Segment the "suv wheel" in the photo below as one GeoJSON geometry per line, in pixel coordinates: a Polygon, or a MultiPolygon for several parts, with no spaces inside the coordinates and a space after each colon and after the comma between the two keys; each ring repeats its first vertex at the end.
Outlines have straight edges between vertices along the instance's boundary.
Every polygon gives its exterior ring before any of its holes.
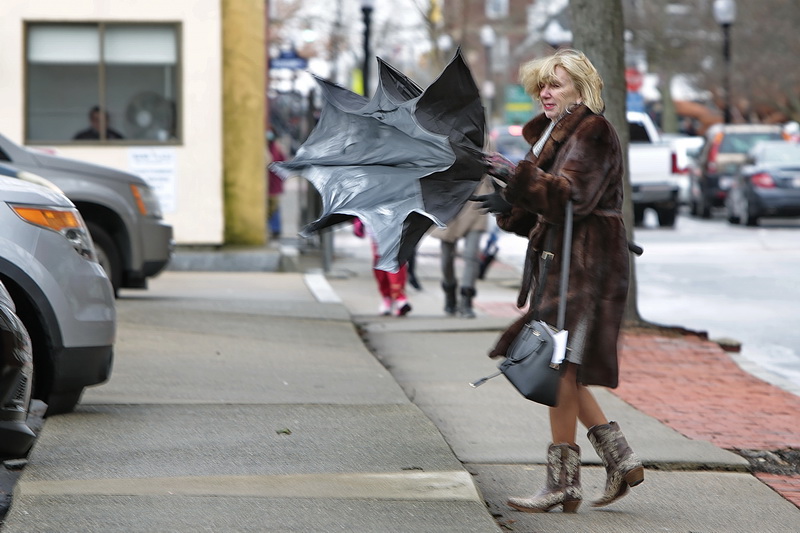
{"type": "Polygon", "coordinates": [[[55,393],[51,393],[48,398],[46,416],[51,416],[73,412],[81,398],[84,388],[79,388],[81,389],[71,391],[55,393]]]}
{"type": "Polygon", "coordinates": [[[634,206],[634,225],[638,227],[643,225],[645,211],[644,207],[638,206],[634,206]]]}
{"type": "Polygon", "coordinates": [[[658,209],[657,212],[659,222],[659,226],[664,227],[674,227],[676,219],[677,213],[677,207],[675,208],[670,208],[658,209]]]}
{"type": "Polygon", "coordinates": [[[115,297],[122,283],[122,264],[119,251],[113,240],[104,229],[95,223],[86,221],[89,229],[97,252],[98,261],[105,271],[111,282],[114,292],[115,297]]]}

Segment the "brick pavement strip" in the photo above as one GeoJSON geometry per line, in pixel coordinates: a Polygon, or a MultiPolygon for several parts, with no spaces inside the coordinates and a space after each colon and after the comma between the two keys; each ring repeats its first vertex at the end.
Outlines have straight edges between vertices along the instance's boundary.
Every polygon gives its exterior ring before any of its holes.
{"type": "MultiPolygon", "coordinates": [[[[637,330],[624,330],[620,345],[620,386],[612,392],[639,410],[657,419],[689,438],[708,441],[719,447],[735,451],[751,459],[753,450],[767,450],[780,453],[768,455],[775,457],[782,452],[795,454],[800,448],[800,428],[797,423],[797,414],[800,410],[800,397],[765,382],[742,370],[718,344],[692,334],[663,334],[644,333],[637,330]]],[[[756,477],[800,508],[800,473],[772,473],[756,472],[756,477]]]]}
{"type": "MultiPolygon", "coordinates": [[[[759,465],[758,451],[784,451],[791,455],[789,468],[776,467],[785,473],[753,471],[757,478],[800,508],[800,465],[797,460],[800,455],[800,428],[797,423],[797,414],[800,410],[800,397],[767,383],[744,371],[735,363],[719,344],[691,332],[666,328],[656,333],[649,329],[631,328],[623,330],[620,345],[620,386],[612,392],[631,405],[689,438],[706,441],[744,456],[754,465],[759,465]]],[[[476,308],[491,316],[517,318],[521,313],[512,302],[476,302],[476,308]]]]}
{"type": "Polygon", "coordinates": [[[760,480],[772,488],[783,496],[789,501],[800,507],[800,476],[783,476],[774,474],[760,473],[754,475],[760,480]]]}

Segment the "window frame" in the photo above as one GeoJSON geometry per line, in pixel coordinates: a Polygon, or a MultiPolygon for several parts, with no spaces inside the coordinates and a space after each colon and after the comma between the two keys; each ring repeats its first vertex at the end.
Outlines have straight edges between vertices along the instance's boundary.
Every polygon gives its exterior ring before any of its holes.
{"type": "Polygon", "coordinates": [[[178,146],[184,145],[183,120],[184,113],[183,82],[183,22],[173,20],[143,21],[109,20],[92,20],[44,21],[29,20],[24,22],[23,43],[23,136],[26,145],[102,146],[178,146]],[[30,93],[29,78],[29,36],[31,27],[56,26],[74,26],[96,26],[98,31],[100,59],[97,65],[98,73],[98,104],[101,108],[107,108],[106,63],[104,59],[105,33],[108,26],[168,26],[174,30],[176,53],[174,84],[175,88],[175,137],[162,141],[155,139],[112,139],[82,140],[68,139],[34,140],[29,138],[30,93]]]}

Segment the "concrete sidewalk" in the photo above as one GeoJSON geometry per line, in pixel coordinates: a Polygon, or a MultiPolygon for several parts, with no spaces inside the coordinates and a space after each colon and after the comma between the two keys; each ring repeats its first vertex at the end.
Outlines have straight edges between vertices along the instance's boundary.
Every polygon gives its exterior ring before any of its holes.
{"type": "MultiPolygon", "coordinates": [[[[614,531],[791,531],[799,517],[797,508],[747,472],[747,461],[700,438],[688,438],[607,391],[598,391],[603,406],[619,421],[649,469],[646,483],[613,507],[598,511],[586,507],[577,515],[530,515],[509,510],[503,503],[509,494],[528,494],[541,484],[547,436],[546,408],[522,400],[501,377],[474,391],[466,384],[494,367],[482,354],[511,316],[515,272],[497,264],[480,288],[479,318],[471,321],[444,317],[434,275],[436,254],[420,253],[418,267],[425,289],[411,295],[415,309],[404,319],[376,316],[374,282],[356,244],[351,255],[340,256],[328,279],[316,274],[169,272],[156,280],[149,291],[124,293],[119,303],[120,331],[114,375],[109,384],[89,390],[76,413],[49,419],[19,485],[4,531],[409,531],[614,531]]],[[[601,490],[604,472],[591,465],[582,471],[587,498],[601,490]]],[[[683,353],[707,356],[714,346],[688,339],[683,353]]],[[[587,442],[580,438],[586,464],[598,464],[587,442]]],[[[671,386],[661,375],[649,388],[671,386]]],[[[634,356],[625,342],[626,362],[634,356]]]]}
{"type": "Polygon", "coordinates": [[[432,422],[409,400],[387,370],[367,351],[342,304],[331,300],[333,293],[310,289],[328,286],[323,278],[289,273],[166,272],[145,292],[124,292],[118,302],[119,329],[113,378],[105,385],[87,390],[76,412],[48,419],[15,491],[4,532],[323,531],[497,531],[472,480],[432,422]]]}
{"type": "MultiPolygon", "coordinates": [[[[423,243],[416,264],[424,290],[409,293],[414,310],[405,318],[377,316],[377,291],[371,274],[369,244],[344,231],[337,234],[333,269],[324,276],[316,271],[320,259],[311,254],[293,257],[299,273],[247,272],[218,263],[214,268],[239,272],[169,271],[153,281],[148,291],[123,291],[118,303],[119,329],[115,367],[110,383],[88,390],[75,413],[48,419],[18,486],[3,532],[302,531],[406,532],[575,531],[651,532],[655,531],[796,532],[800,514],[790,486],[798,477],[750,473],[749,461],[731,450],[769,450],[762,462],[776,465],[779,450],[798,447],[797,397],[756,380],[742,370],[715,344],[695,336],[666,336],[627,331],[622,340],[622,385],[616,392],[596,391],[607,414],[618,421],[647,467],[646,482],[618,503],[598,511],[585,504],[576,515],[518,513],[504,505],[508,496],[531,494],[542,484],[548,435],[547,408],[522,400],[502,377],[474,390],[467,383],[492,371],[496,363],[485,357],[486,350],[515,314],[516,269],[496,263],[478,289],[476,320],[444,317],[435,244],[423,243]]],[[[581,435],[584,464],[582,479],[587,501],[600,492],[605,477],[587,440],[581,435]]],[[[280,264],[282,253],[270,247],[265,263],[280,264]]],[[[236,265],[235,256],[222,262],[236,265]]]]}
{"type": "MultiPolygon", "coordinates": [[[[423,292],[409,291],[414,311],[403,319],[376,316],[377,296],[364,297],[363,290],[376,291],[368,269],[369,254],[344,232],[338,238],[342,257],[338,263],[347,276],[330,276],[330,282],[350,310],[373,351],[418,406],[431,418],[475,479],[498,523],[524,531],[560,531],[577,530],[650,531],[666,529],[677,531],[794,531],[800,518],[798,455],[800,432],[796,424],[800,398],[756,378],[741,369],[721,347],[700,335],[644,330],[624,332],[621,344],[622,387],[614,391],[596,390],[607,415],[619,421],[631,443],[648,468],[647,483],[633,490],[632,495],[583,523],[570,522],[561,529],[546,517],[515,512],[504,505],[508,495],[534,491],[543,478],[544,455],[548,440],[547,408],[525,401],[500,377],[474,391],[465,384],[490,372],[496,364],[484,356],[500,330],[519,314],[513,305],[520,273],[507,265],[493,265],[486,280],[479,283],[476,305],[479,316],[474,320],[444,317],[436,244],[423,242],[417,257],[417,273],[423,283],[423,292]],[[630,512],[636,519],[629,522],[614,510],[630,512]],[[766,523],[761,511],[768,509],[771,518],[766,523]],[[754,478],[747,456],[758,471],[754,478]]],[[[604,477],[598,468],[583,469],[585,498],[600,493],[604,477]]],[[[579,436],[585,465],[599,463],[586,437],[579,436]]]]}

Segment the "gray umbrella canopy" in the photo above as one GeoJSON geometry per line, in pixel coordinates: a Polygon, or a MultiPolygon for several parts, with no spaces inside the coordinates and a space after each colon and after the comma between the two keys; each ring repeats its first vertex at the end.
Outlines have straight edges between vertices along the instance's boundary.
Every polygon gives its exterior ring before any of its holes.
{"type": "Polygon", "coordinates": [[[485,132],[485,118],[478,89],[459,50],[441,75],[425,90],[385,62],[379,60],[379,84],[371,100],[318,77],[324,100],[319,122],[291,161],[272,164],[272,168],[283,178],[299,175],[309,180],[321,194],[323,215],[303,229],[302,235],[359,217],[375,240],[379,257],[376,268],[395,272],[410,257],[419,241],[433,224],[443,227],[457,215],[477,186],[484,171],[482,152],[485,132]]]}

